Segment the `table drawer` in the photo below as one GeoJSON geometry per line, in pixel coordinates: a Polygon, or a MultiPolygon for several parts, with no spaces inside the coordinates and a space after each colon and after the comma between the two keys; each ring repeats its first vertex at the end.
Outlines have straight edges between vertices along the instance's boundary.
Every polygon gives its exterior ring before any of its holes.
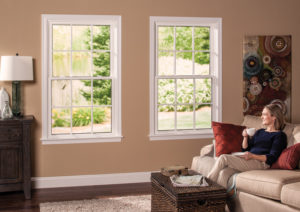
{"type": "Polygon", "coordinates": [[[3,143],[13,141],[21,141],[22,139],[22,127],[21,125],[17,125],[9,126],[11,125],[5,126],[1,125],[0,128],[0,143],[3,143]]]}

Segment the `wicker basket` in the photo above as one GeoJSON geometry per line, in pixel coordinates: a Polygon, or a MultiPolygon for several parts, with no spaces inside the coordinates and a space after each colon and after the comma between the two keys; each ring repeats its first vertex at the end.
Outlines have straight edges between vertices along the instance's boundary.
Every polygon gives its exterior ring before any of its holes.
{"type": "Polygon", "coordinates": [[[214,212],[225,211],[226,197],[226,193],[225,189],[215,184],[210,182],[210,186],[206,187],[173,187],[168,177],[164,176],[160,173],[151,173],[151,211],[156,212],[178,211],[182,212],[203,211],[212,211],[214,212]]]}

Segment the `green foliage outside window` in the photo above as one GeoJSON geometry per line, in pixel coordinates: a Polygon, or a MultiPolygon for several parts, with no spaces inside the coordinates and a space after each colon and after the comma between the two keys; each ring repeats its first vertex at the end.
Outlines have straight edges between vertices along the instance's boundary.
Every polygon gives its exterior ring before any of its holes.
{"type": "Polygon", "coordinates": [[[59,111],[54,109],[52,111],[52,118],[53,122],[52,123],[52,127],[70,127],[70,120],[68,116],[67,118],[69,110],[68,109],[59,111]]]}
{"type": "MultiPolygon", "coordinates": [[[[160,52],[160,56],[168,56],[169,54],[168,50],[175,50],[174,49],[174,33],[175,27],[159,27],[159,50],[167,50],[160,52]]],[[[185,50],[190,51],[192,50],[192,27],[176,27],[176,43],[175,47],[177,51],[185,50]]],[[[194,27],[194,51],[202,51],[209,50],[210,45],[209,44],[210,38],[209,27],[194,27]]],[[[209,64],[209,54],[202,52],[197,52],[198,57],[195,57],[195,62],[199,64],[209,64]]],[[[185,54],[181,51],[178,55],[182,58],[188,60],[192,60],[192,54],[185,54]]]]}
{"type": "MultiPolygon", "coordinates": [[[[81,109],[76,109],[73,111],[72,120],[72,126],[76,127],[81,126],[86,126],[90,124],[91,122],[91,109],[89,108],[79,108],[81,109]]],[[[101,108],[98,108],[93,110],[93,121],[96,125],[105,121],[106,114],[105,113],[105,109],[101,108]]]]}
{"type": "MultiPolygon", "coordinates": [[[[159,80],[159,88],[166,88],[164,89],[158,89],[158,103],[163,104],[174,104],[175,98],[174,82],[173,78],[168,80],[159,80]]],[[[197,92],[196,99],[196,103],[200,103],[202,104],[197,104],[195,110],[199,109],[204,106],[211,103],[211,84],[210,79],[203,79],[203,83],[202,83],[200,88],[197,92]]],[[[177,84],[177,94],[178,95],[178,93],[184,94],[184,95],[177,96],[177,100],[177,103],[188,103],[193,102],[194,98],[194,93],[193,84],[192,84],[188,81],[183,81],[184,83],[177,84]]],[[[169,112],[174,111],[174,106],[172,105],[161,105],[159,108],[159,112],[169,112]]],[[[188,111],[193,109],[193,104],[189,104],[191,105],[182,105],[177,107],[177,111],[182,112],[188,111]]]]}
{"type": "MultiPolygon", "coordinates": [[[[111,80],[93,80],[93,103],[99,105],[111,105],[111,92],[112,92],[111,88],[112,84],[111,85],[111,80]]],[[[110,53],[108,52],[98,53],[100,52],[94,52],[93,62],[94,70],[93,75],[94,77],[99,76],[110,76],[110,53]]],[[[104,50],[109,50],[110,36],[110,26],[101,26],[101,31],[96,34],[93,34],[93,49],[104,50]]],[[[85,99],[89,101],[91,100],[91,93],[81,90],[80,92],[85,99]]],[[[91,87],[91,80],[82,80],[85,86],[91,87]]],[[[91,31],[87,29],[88,36],[91,36],[91,31]]],[[[87,42],[87,46],[89,47],[89,43],[87,42]]]]}
{"type": "MultiPolygon", "coordinates": [[[[73,110],[72,119],[72,125],[73,127],[86,126],[90,124],[91,122],[91,109],[89,108],[78,108],[80,109],[75,109],[73,110]]],[[[52,111],[52,121],[53,119],[52,127],[70,127],[70,114],[69,109],[59,111],[54,109],[52,111]]],[[[103,108],[94,108],[93,111],[93,122],[96,124],[100,124],[104,122],[106,118],[107,114],[106,110],[103,108]]]]}

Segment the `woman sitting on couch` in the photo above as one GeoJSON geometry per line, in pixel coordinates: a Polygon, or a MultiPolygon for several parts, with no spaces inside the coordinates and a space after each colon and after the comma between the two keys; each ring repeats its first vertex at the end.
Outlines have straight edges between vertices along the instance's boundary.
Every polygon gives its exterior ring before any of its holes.
{"type": "Polygon", "coordinates": [[[253,137],[249,138],[246,130],[243,131],[243,135],[242,150],[246,151],[244,155],[238,156],[224,154],[219,157],[207,177],[216,182],[220,171],[225,168],[228,167],[235,169],[242,172],[250,170],[267,169],[277,160],[281,153],[287,146],[287,138],[284,132],[280,131],[284,128],[284,117],[279,106],[274,104],[269,104],[263,108],[261,119],[262,119],[262,124],[267,128],[257,130],[253,137]]]}

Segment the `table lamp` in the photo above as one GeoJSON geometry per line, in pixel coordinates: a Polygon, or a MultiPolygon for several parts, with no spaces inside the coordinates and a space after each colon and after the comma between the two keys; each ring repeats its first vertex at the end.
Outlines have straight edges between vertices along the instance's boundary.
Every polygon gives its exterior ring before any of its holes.
{"type": "Polygon", "coordinates": [[[21,81],[29,81],[33,80],[33,62],[32,57],[28,56],[18,56],[18,54],[15,55],[17,56],[1,56],[0,82],[1,81],[12,81],[12,111],[13,115],[17,117],[21,115],[21,87],[20,85],[21,81]]]}

